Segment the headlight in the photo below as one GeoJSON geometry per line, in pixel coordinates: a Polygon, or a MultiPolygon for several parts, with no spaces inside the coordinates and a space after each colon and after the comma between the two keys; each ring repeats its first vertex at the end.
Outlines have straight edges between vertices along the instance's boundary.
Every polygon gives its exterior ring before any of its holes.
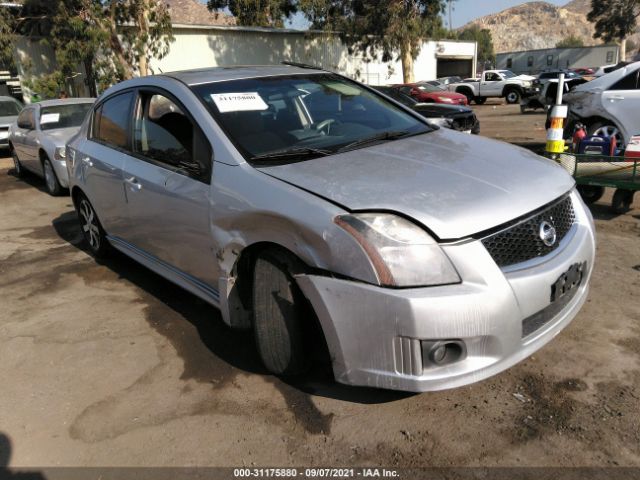
{"type": "Polygon", "coordinates": [[[437,97],[439,101],[446,103],[450,103],[454,101],[450,98],[448,97],[437,97]]]}
{"type": "Polygon", "coordinates": [[[66,157],[66,147],[56,147],[54,154],[54,158],[57,160],[64,160],[66,157]]]}
{"type": "Polygon", "coordinates": [[[434,239],[422,229],[413,223],[397,215],[382,213],[361,213],[335,217],[335,223],[353,236],[363,248],[374,266],[380,285],[400,287],[440,285],[458,283],[460,279],[451,262],[434,239]]]}
{"type": "Polygon", "coordinates": [[[525,81],[524,80],[523,85],[526,88],[530,88],[532,86],[532,82],[530,81],[525,81]]]}

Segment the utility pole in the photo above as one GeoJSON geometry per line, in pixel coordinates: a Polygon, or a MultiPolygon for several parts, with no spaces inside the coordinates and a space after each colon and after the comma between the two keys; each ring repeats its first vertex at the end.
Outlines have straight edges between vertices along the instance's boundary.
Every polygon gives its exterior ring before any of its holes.
{"type": "Polygon", "coordinates": [[[453,31],[452,22],[452,1],[454,0],[448,0],[448,8],[449,26],[449,31],[451,32],[453,31]]]}

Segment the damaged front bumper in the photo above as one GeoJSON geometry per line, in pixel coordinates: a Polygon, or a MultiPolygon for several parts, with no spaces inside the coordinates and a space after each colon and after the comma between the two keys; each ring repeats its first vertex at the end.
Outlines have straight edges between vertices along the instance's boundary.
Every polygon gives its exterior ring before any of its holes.
{"type": "Polygon", "coordinates": [[[576,222],[557,250],[546,256],[505,272],[498,267],[480,241],[473,240],[443,247],[463,278],[460,284],[425,288],[393,289],[319,275],[300,275],[296,277],[300,288],[313,306],[322,326],[332,359],[335,379],[346,384],[420,392],[457,387],[478,381],[503,371],[541,348],[570,323],[586,300],[589,280],[593,268],[595,245],[593,225],[590,215],[574,191],[572,195],[576,212],[576,222]],[[576,265],[585,265],[581,283],[563,303],[551,303],[552,286],[576,265]],[[430,344],[453,341],[463,345],[463,355],[456,361],[443,365],[434,365],[427,353],[430,344]]]}

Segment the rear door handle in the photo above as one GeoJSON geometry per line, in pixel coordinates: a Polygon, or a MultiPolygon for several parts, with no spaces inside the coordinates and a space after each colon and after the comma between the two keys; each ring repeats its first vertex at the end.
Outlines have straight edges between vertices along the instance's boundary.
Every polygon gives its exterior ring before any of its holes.
{"type": "Polygon", "coordinates": [[[137,190],[139,191],[142,187],[142,186],[138,181],[136,177],[125,178],[125,183],[127,183],[132,190],[137,190]]]}

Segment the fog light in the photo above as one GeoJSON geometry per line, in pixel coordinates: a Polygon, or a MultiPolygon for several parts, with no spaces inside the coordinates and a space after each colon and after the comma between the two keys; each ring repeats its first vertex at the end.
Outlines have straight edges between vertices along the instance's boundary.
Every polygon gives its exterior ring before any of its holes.
{"type": "Polygon", "coordinates": [[[466,347],[464,342],[460,340],[441,340],[439,341],[422,341],[422,348],[424,367],[442,366],[451,364],[464,359],[466,356],[466,347]]]}

